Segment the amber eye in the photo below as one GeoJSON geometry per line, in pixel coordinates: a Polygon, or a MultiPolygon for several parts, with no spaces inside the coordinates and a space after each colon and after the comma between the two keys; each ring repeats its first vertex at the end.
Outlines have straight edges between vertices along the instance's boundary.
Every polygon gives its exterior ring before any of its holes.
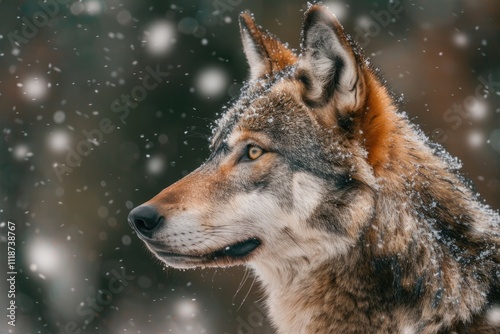
{"type": "Polygon", "coordinates": [[[264,152],[260,147],[249,145],[247,151],[247,156],[250,160],[254,160],[260,157],[264,152]]]}

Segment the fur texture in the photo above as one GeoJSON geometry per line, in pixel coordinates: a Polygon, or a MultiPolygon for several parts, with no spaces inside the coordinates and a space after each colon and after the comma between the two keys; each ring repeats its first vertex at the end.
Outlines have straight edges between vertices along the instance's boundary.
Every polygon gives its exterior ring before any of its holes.
{"type": "Polygon", "coordinates": [[[297,56],[274,37],[260,29],[248,13],[241,16],[242,41],[250,66],[250,79],[240,97],[215,125],[211,142],[212,154],[201,167],[131,212],[130,222],[153,253],[170,266],[182,268],[240,265],[252,266],[264,287],[269,313],[278,333],[482,333],[500,333],[500,326],[487,315],[499,301],[500,215],[479,202],[456,172],[456,163],[440,148],[432,145],[397,109],[389,93],[333,15],[322,5],[313,5],[305,14],[301,55],[297,56]]]}

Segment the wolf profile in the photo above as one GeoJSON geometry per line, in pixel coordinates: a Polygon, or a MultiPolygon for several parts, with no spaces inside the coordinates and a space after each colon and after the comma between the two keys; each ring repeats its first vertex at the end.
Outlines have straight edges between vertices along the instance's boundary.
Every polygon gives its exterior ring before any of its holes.
{"type": "Polygon", "coordinates": [[[244,51],[250,66],[250,77],[239,98],[215,124],[210,144],[211,154],[202,166],[131,212],[128,220],[150,250],[169,266],[180,268],[245,265],[252,268],[262,284],[270,317],[278,333],[500,333],[500,320],[493,317],[500,295],[500,219],[498,213],[483,205],[457,174],[457,163],[440,148],[429,143],[425,136],[401,114],[387,89],[334,16],[323,5],[313,5],[307,10],[303,24],[301,54],[297,55],[277,39],[257,26],[250,14],[242,13],[240,23],[244,51]]]}

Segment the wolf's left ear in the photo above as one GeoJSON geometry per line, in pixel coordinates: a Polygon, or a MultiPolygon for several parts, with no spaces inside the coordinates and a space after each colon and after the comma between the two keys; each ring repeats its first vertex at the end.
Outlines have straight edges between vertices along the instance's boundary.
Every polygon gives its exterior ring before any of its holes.
{"type": "Polygon", "coordinates": [[[244,11],[240,16],[240,25],[241,37],[243,44],[245,54],[250,67],[250,82],[268,75],[276,74],[288,66],[292,65],[296,62],[297,58],[294,53],[283,44],[276,38],[270,34],[262,30],[258,27],[250,14],[244,11]]]}
{"type": "Polygon", "coordinates": [[[362,71],[363,67],[362,61],[356,55],[341,25],[335,17],[326,7],[319,5],[312,5],[306,13],[302,33],[302,45],[303,51],[298,63],[297,76],[305,85],[304,98],[306,102],[323,105],[333,100],[335,104],[335,108],[341,112],[357,111],[364,102],[364,79],[362,71]]]}

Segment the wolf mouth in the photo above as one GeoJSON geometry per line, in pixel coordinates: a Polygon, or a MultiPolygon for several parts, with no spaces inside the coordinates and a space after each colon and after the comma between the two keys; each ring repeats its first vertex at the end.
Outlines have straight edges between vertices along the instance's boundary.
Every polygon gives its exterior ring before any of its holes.
{"type": "Polygon", "coordinates": [[[235,243],[210,253],[199,255],[182,254],[171,252],[157,252],[157,255],[166,260],[172,260],[175,262],[182,262],[184,259],[187,262],[197,261],[204,262],[209,262],[221,260],[239,260],[248,256],[262,244],[259,238],[251,238],[249,239],[235,243]]]}

